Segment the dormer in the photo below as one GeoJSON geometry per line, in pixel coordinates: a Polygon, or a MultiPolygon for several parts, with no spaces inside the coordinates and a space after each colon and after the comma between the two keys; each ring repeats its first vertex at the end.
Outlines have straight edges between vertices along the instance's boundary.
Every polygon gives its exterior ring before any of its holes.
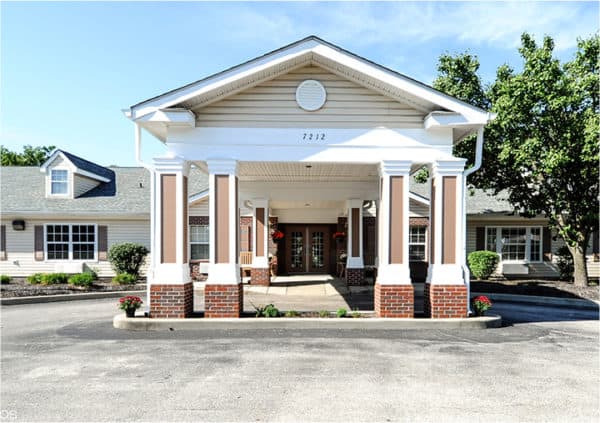
{"type": "Polygon", "coordinates": [[[45,182],[46,184],[46,198],[52,198],[73,199],[81,196],[95,188],[102,183],[109,183],[114,176],[112,171],[101,166],[81,158],[65,151],[57,149],[53,152],[45,163],[40,167],[40,171],[46,174],[45,182]]]}

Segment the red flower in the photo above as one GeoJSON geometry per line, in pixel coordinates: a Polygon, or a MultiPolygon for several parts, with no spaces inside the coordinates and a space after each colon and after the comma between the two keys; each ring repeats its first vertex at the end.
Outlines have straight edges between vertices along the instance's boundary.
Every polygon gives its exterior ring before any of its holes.
{"type": "Polygon", "coordinates": [[[284,233],[278,230],[275,230],[271,235],[273,240],[279,240],[284,238],[284,233]]]}
{"type": "Polygon", "coordinates": [[[344,238],[346,237],[346,233],[344,232],[336,232],[333,234],[333,238],[334,240],[338,238],[344,238]]]}

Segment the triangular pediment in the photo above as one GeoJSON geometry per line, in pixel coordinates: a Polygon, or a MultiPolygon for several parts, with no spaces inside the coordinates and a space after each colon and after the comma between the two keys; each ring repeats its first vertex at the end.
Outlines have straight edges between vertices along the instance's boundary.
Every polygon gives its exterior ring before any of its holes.
{"type": "Polygon", "coordinates": [[[154,111],[169,108],[192,108],[212,102],[219,97],[225,97],[285,74],[294,69],[311,65],[318,66],[379,92],[426,112],[445,110],[462,114],[474,122],[478,119],[483,122],[487,116],[487,112],[438,91],[413,79],[377,64],[316,37],[311,36],[282,48],[219,73],[139,103],[130,108],[130,117],[134,120],[154,111]]]}

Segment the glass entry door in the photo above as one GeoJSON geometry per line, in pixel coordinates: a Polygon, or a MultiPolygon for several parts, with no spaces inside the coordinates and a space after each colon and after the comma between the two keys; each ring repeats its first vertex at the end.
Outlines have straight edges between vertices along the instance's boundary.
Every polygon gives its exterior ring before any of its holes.
{"type": "Polygon", "coordinates": [[[330,258],[329,255],[331,231],[329,225],[288,225],[285,230],[286,248],[286,269],[289,274],[310,273],[322,273],[326,274],[330,272],[329,265],[330,258]]]}

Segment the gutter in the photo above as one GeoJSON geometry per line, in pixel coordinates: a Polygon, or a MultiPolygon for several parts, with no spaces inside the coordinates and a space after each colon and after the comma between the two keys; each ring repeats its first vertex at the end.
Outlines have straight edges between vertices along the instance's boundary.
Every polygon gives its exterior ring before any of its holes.
{"type": "MultiPolygon", "coordinates": [[[[463,277],[467,286],[467,303],[469,314],[472,312],[470,302],[470,272],[467,265],[466,246],[467,233],[466,218],[467,213],[466,206],[467,177],[479,170],[482,164],[482,154],[484,138],[484,128],[483,126],[477,129],[477,135],[475,156],[475,160],[473,166],[463,171],[463,193],[462,197],[463,221],[463,264],[462,262],[463,277]]],[[[489,112],[487,114],[487,124],[497,116],[496,115],[489,112]]]]}
{"type": "Polygon", "coordinates": [[[151,212],[155,204],[156,192],[155,174],[153,166],[142,161],[141,156],[141,129],[140,124],[134,121],[135,129],[135,158],[137,163],[149,171],[150,175],[150,188],[151,198],[150,205],[151,209],[150,212],[151,238],[150,242],[151,248],[150,261],[146,277],[147,279],[146,302],[146,310],[149,316],[150,310],[150,285],[153,279],[154,264],[155,258],[155,251],[157,251],[155,247],[155,213],[151,212]]]}

